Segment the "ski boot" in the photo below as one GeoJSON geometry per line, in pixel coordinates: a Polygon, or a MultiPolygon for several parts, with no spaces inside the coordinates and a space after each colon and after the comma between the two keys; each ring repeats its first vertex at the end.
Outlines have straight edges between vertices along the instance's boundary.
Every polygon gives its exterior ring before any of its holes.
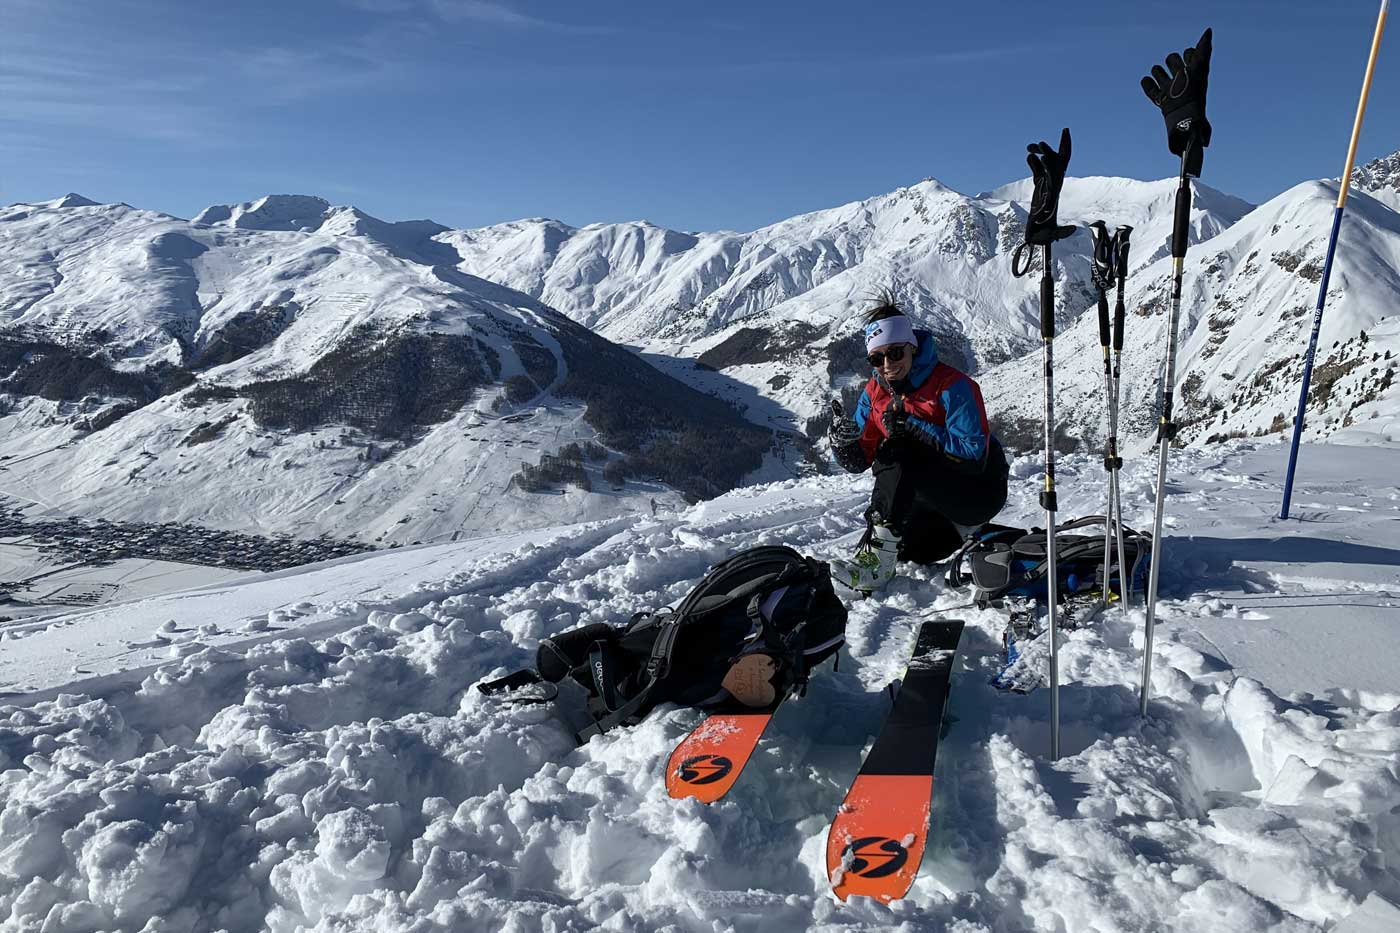
{"type": "Polygon", "coordinates": [[[885,586],[895,575],[900,537],[896,531],[887,525],[877,515],[872,517],[864,534],[851,561],[838,560],[834,562],[834,579],[854,590],[868,594],[885,586]]]}

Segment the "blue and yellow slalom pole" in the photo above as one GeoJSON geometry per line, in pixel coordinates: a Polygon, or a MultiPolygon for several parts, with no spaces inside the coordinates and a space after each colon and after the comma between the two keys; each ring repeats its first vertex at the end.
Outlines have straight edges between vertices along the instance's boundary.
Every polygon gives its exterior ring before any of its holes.
{"type": "Polygon", "coordinates": [[[1360,134],[1387,16],[1389,0],[1382,0],[1364,79],[1345,165],[1340,181],[1338,201],[1335,210],[1317,301],[1294,425],[1280,518],[1288,518],[1297,459],[1305,415],[1306,404],[1325,305],[1326,296],[1360,134]]]}

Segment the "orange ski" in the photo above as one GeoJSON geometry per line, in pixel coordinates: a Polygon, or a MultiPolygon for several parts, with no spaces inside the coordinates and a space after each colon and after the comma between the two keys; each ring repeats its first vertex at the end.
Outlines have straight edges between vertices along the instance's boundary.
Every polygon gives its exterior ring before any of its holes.
{"type": "Polygon", "coordinates": [[[930,827],[934,768],[956,648],[963,628],[963,621],[939,621],[923,623],[895,702],[829,830],[826,855],[827,872],[835,894],[843,900],[853,895],[872,897],[887,902],[905,896],[919,870],[930,827]]]}
{"type": "Polygon", "coordinates": [[[933,775],[872,775],[859,775],[853,783],[830,828],[827,843],[827,870],[835,893],[843,900],[852,895],[873,897],[886,902],[905,895],[919,870],[929,827],[933,775]]]}
{"type": "Polygon", "coordinates": [[[766,710],[711,714],[675,747],[668,761],[665,778],[669,795],[673,798],[694,798],[704,803],[711,803],[723,797],[737,780],[777,708],[777,703],[766,710]]]}

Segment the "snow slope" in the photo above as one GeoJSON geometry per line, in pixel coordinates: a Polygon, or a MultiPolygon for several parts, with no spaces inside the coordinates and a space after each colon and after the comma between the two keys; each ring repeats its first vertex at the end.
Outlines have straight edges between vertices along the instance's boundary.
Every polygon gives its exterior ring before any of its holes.
{"type": "MultiPolygon", "coordinates": [[[[909,290],[920,318],[947,317],[991,352],[995,338],[974,331],[992,329],[1005,349],[1007,336],[1025,339],[1034,331],[1023,289],[989,261],[1005,261],[1017,243],[1031,191],[1029,178],[972,198],[930,179],[884,195],[802,215],[747,233],[680,233],[643,222],[575,227],[541,218],[442,235],[462,255],[462,269],[530,294],[613,339],[657,349],[696,342],[760,312],[823,323],[843,320],[851,310],[841,302],[894,285],[909,290]],[[821,293],[822,284],[840,277],[841,287],[821,293]]],[[[1170,235],[1172,182],[1089,177],[1067,179],[1062,202],[1062,221],[1081,224],[1108,215],[1138,228],[1143,260],[1166,252],[1170,235]]],[[[1209,238],[1248,212],[1250,205],[1210,188],[1193,211],[1193,238],[1209,238]]],[[[1087,279],[1088,234],[1082,232],[1062,247],[1072,278],[1087,279]]]]}
{"type": "MultiPolygon", "coordinates": [[[[602,414],[635,404],[641,385],[652,403],[656,439],[693,427],[700,411],[752,448],[768,446],[770,434],[750,431],[740,417],[644,365],[610,386],[583,367],[595,365],[623,375],[632,357],[527,296],[456,270],[457,254],[433,237],[446,229],[425,220],[387,224],[357,210],[302,196],[278,195],[247,204],[208,208],[193,222],[123,205],[96,205],[74,196],[39,205],[8,205],[0,213],[0,422],[6,435],[0,492],[48,515],[82,514],[137,521],[180,521],[258,533],[325,534],[389,543],[410,543],[624,514],[679,497],[687,482],[609,481],[602,468],[632,452],[596,426],[602,414]],[[527,493],[512,484],[518,472],[569,445],[599,441],[614,448],[588,467],[591,489],[559,483],[545,493],[527,493]]],[[[787,475],[801,454],[754,454],[748,474],[761,481],[787,475]]]]}
{"type": "MultiPolygon", "coordinates": [[[[414,549],[117,606],[4,632],[8,700],[0,719],[0,915],[15,929],[226,930],[853,930],[857,929],[1302,931],[1326,929],[1356,911],[1356,929],[1400,899],[1400,708],[1393,629],[1400,601],[1400,501],[1391,448],[1306,447],[1294,521],[1274,520],[1284,446],[1238,442],[1175,453],[1151,716],[1136,718],[1141,606],[1070,634],[1062,654],[1065,757],[1045,761],[1048,692],[1006,697],[986,686],[1000,624],[928,571],[910,567],[885,593],[853,605],[840,673],[818,672],[807,696],[784,707],[735,791],[713,808],[666,798],[659,773],[671,746],[699,719],[692,710],[661,709],[640,726],[572,747],[570,706],[514,706],[482,697],[471,684],[527,662],[540,636],[677,600],[708,566],[739,547],[782,541],[823,556],[846,552],[857,536],[869,478],[818,478],[747,488],[679,512],[414,549]],[[939,611],[968,620],[935,794],[936,831],[910,898],[890,906],[832,901],[823,875],[825,828],[880,720],[918,618],[939,611]]],[[[1091,457],[1072,456],[1061,468],[1065,515],[1097,509],[1103,472],[1091,457]]],[[[1124,479],[1129,522],[1148,523],[1153,463],[1136,459],[1124,479]]],[[[1004,521],[1034,521],[1035,460],[1019,460],[1004,521]]]]}
{"type": "MultiPolygon", "coordinates": [[[[1185,442],[1288,431],[1291,427],[1337,193],[1336,182],[1307,182],[1279,195],[1215,237],[1191,247],[1185,260],[1177,372],[1177,416],[1185,442]]],[[[1350,199],[1331,279],[1308,407],[1307,437],[1321,439],[1355,426],[1349,437],[1371,432],[1384,440],[1400,400],[1393,372],[1400,363],[1400,318],[1394,314],[1394,296],[1400,292],[1400,212],[1358,191],[1350,199]]],[[[1131,273],[1128,282],[1123,374],[1124,436],[1148,438],[1158,417],[1172,278],[1172,260],[1163,258],[1131,273]]],[[[1086,314],[1056,337],[1056,403],[1063,425],[1075,436],[1101,441],[1105,428],[1102,364],[1097,320],[1086,314]]],[[[986,374],[981,380],[989,409],[1013,418],[1039,421],[1043,396],[1040,354],[1030,354],[986,374]]]]}
{"type": "MultiPolygon", "coordinates": [[[[1032,350],[1038,339],[1038,286],[1034,278],[1014,279],[1009,273],[1011,253],[1022,240],[1029,178],[971,198],[928,178],[888,194],[791,218],[749,233],[680,233],[643,223],[571,227],[553,220],[531,220],[442,235],[462,257],[461,269],[530,294],[614,340],[638,345],[650,353],[697,358],[792,412],[797,424],[820,413],[833,381],[848,381],[863,354],[852,350],[856,316],[881,290],[890,289],[919,322],[938,334],[946,359],[974,372],[1032,350]]],[[[1101,218],[1135,227],[1135,263],[1142,264],[1168,252],[1174,182],[1087,177],[1066,179],[1060,220],[1081,225],[1101,218]]],[[[1090,236],[1083,228],[1056,248],[1056,275],[1066,323],[1090,307],[1089,274],[1090,236]]],[[[1210,238],[1249,212],[1248,203],[1203,186],[1190,221],[1193,240],[1210,238]]]]}

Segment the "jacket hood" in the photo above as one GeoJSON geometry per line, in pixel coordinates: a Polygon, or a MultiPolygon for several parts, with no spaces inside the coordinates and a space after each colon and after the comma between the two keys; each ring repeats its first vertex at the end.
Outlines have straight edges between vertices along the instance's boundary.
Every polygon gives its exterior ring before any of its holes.
{"type": "Polygon", "coordinates": [[[918,341],[918,345],[909,375],[898,385],[887,384],[882,374],[877,370],[875,374],[877,382],[890,391],[906,395],[923,385],[929,379],[938,363],[938,357],[934,338],[931,332],[917,328],[914,332],[918,341]]]}

